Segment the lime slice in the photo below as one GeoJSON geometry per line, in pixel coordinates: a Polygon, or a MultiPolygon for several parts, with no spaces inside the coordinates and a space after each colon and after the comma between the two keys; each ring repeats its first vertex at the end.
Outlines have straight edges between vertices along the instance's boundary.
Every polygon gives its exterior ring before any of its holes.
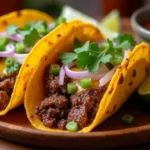
{"type": "Polygon", "coordinates": [[[108,14],[108,15],[103,18],[103,21],[102,19],[100,23],[103,27],[104,26],[111,30],[115,32],[120,32],[120,18],[119,11],[118,10],[114,10],[112,11],[108,14]]]}
{"type": "MultiPolygon", "coordinates": [[[[118,34],[118,33],[113,31],[108,28],[108,24],[109,22],[106,20],[108,22],[106,27],[105,25],[105,20],[103,21],[104,23],[102,24],[100,23],[96,20],[91,17],[90,17],[83,13],[77,10],[72,8],[72,7],[65,5],[62,10],[61,15],[61,16],[65,17],[67,21],[77,20],[81,20],[81,21],[90,23],[94,25],[99,28],[99,29],[106,39],[108,38],[111,39],[117,36],[118,34]]],[[[115,15],[110,15],[114,18],[115,15]]],[[[111,24],[111,22],[109,23],[111,24]]],[[[109,18],[109,15],[108,16],[109,18]]]]}
{"type": "Polygon", "coordinates": [[[138,94],[139,94],[142,100],[150,104],[150,76],[148,76],[141,85],[138,90],[138,94]]]}

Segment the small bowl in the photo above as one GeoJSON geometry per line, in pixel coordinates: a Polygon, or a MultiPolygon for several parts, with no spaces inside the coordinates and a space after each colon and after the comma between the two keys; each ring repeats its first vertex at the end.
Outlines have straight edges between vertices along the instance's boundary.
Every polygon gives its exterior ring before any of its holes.
{"type": "Polygon", "coordinates": [[[143,7],[137,10],[132,14],[131,19],[131,23],[132,29],[136,32],[140,39],[149,43],[150,43],[150,30],[147,29],[143,27],[144,23],[147,23],[149,21],[150,23],[150,7],[146,7],[148,6],[144,7],[143,7]]]}

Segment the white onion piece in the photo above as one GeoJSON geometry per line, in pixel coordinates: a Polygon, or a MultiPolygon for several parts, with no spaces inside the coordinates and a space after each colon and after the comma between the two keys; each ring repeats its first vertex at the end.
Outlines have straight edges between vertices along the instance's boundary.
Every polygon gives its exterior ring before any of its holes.
{"type": "Polygon", "coordinates": [[[19,42],[22,42],[23,41],[23,37],[19,34],[15,34],[10,36],[8,36],[6,32],[1,32],[0,35],[0,37],[7,37],[12,40],[19,42]]]}
{"type": "Polygon", "coordinates": [[[101,87],[108,83],[109,82],[116,71],[116,69],[120,66],[118,65],[116,66],[111,70],[103,77],[99,80],[100,86],[101,87]]]}
{"type": "Polygon", "coordinates": [[[5,51],[1,51],[0,53],[0,57],[5,57],[12,56],[15,52],[15,48],[13,44],[11,43],[6,45],[6,50],[5,51]]]}
{"type": "Polygon", "coordinates": [[[54,27],[55,25],[54,21],[53,23],[48,24],[48,28],[50,28],[50,29],[54,27]]]}
{"type": "Polygon", "coordinates": [[[128,53],[132,51],[129,49],[128,50],[124,50],[123,53],[123,60],[124,60],[128,57],[128,53]]]}
{"type": "Polygon", "coordinates": [[[59,77],[59,85],[63,85],[64,83],[65,73],[64,66],[62,66],[60,70],[59,77]]]}
{"type": "Polygon", "coordinates": [[[19,64],[23,64],[24,61],[28,54],[29,53],[24,54],[20,54],[14,53],[12,56],[12,57],[15,61],[21,63],[19,64]]]}
{"type": "Polygon", "coordinates": [[[104,77],[104,73],[105,74],[109,71],[107,67],[105,66],[107,65],[101,64],[98,71],[94,73],[89,73],[88,70],[81,71],[79,72],[70,70],[71,67],[75,66],[76,63],[74,62],[69,65],[65,65],[64,67],[66,75],[71,78],[78,79],[87,78],[91,78],[93,80],[99,80],[103,75],[104,77]]]}

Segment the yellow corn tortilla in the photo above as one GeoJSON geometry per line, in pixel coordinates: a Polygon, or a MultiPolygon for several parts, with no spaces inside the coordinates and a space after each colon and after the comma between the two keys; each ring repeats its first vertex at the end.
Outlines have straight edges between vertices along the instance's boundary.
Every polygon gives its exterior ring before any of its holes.
{"type": "Polygon", "coordinates": [[[4,16],[0,16],[0,32],[5,31],[7,27],[8,26],[12,24],[15,24],[22,28],[23,28],[25,24],[32,21],[36,22],[40,20],[45,20],[47,23],[52,22],[53,18],[47,14],[43,12],[37,10],[31,9],[25,9],[20,11],[16,11],[3,15],[4,16]]]}
{"type": "MultiPolygon", "coordinates": [[[[35,56],[32,56],[33,61],[39,59],[35,69],[29,81],[26,89],[24,106],[25,105],[27,116],[33,127],[38,129],[43,130],[54,132],[69,132],[63,130],[51,128],[44,126],[35,113],[35,107],[40,105],[41,101],[45,98],[43,80],[42,81],[45,67],[49,64],[57,63],[58,57],[58,53],[63,52],[70,51],[73,44],[75,38],[77,38],[81,41],[84,42],[88,40],[95,41],[102,40],[103,38],[100,32],[96,28],[89,24],[78,22],[72,22],[70,23],[64,24],[57,28],[56,30],[45,37],[39,42],[37,44],[34,48],[35,56]]],[[[150,48],[148,44],[144,43],[136,46],[132,52],[128,54],[128,58],[123,61],[120,66],[117,70],[109,84],[107,89],[100,103],[98,111],[95,118],[92,123],[78,132],[85,133],[89,132],[95,127],[114,114],[128,98],[133,92],[141,83],[145,78],[147,74],[147,70],[149,70],[150,58],[150,48]],[[119,97],[118,95],[119,92],[119,97]]]]}
{"type": "MultiPolygon", "coordinates": [[[[32,62],[32,58],[29,57],[27,57],[25,61],[22,65],[16,80],[12,95],[9,103],[5,109],[0,110],[0,115],[5,115],[8,111],[13,109],[22,104],[23,104],[24,100],[24,95],[26,87],[27,81],[28,81],[30,76],[37,61],[32,62]]],[[[54,20],[50,16],[45,13],[41,12],[37,10],[27,9],[17,12],[13,12],[0,17],[0,31],[4,31],[8,25],[13,24],[15,24],[21,27],[22,27],[27,23],[32,21],[36,22],[41,20],[45,20],[48,23],[52,22],[54,20]],[[7,25],[4,25],[4,22],[7,22],[7,25]]],[[[5,60],[3,59],[1,60],[0,61],[0,75],[2,75],[5,67],[5,60]]],[[[32,53],[31,56],[32,57],[32,53]]]]}

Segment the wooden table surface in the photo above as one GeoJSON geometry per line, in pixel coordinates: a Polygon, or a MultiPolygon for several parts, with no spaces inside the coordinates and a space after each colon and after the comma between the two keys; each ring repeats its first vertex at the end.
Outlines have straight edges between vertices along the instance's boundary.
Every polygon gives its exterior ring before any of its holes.
{"type": "MultiPolygon", "coordinates": [[[[20,145],[22,144],[15,143],[2,139],[0,139],[0,150],[39,150],[44,148],[42,148],[29,146],[25,145],[20,145]]],[[[132,31],[129,19],[125,18],[123,19],[122,20],[122,32],[131,33],[136,37],[137,37],[135,33],[132,32],[134,31],[132,31]]],[[[143,145],[139,145],[126,148],[121,148],[121,150],[127,150],[125,149],[132,150],[150,150],[150,143],[143,145]]],[[[115,148],[117,149],[110,149],[113,150],[120,150],[120,148],[115,148]]],[[[60,149],[56,149],[52,148],[51,150],[58,150],[60,149]]],[[[46,150],[46,148],[43,149],[46,150]]]]}

